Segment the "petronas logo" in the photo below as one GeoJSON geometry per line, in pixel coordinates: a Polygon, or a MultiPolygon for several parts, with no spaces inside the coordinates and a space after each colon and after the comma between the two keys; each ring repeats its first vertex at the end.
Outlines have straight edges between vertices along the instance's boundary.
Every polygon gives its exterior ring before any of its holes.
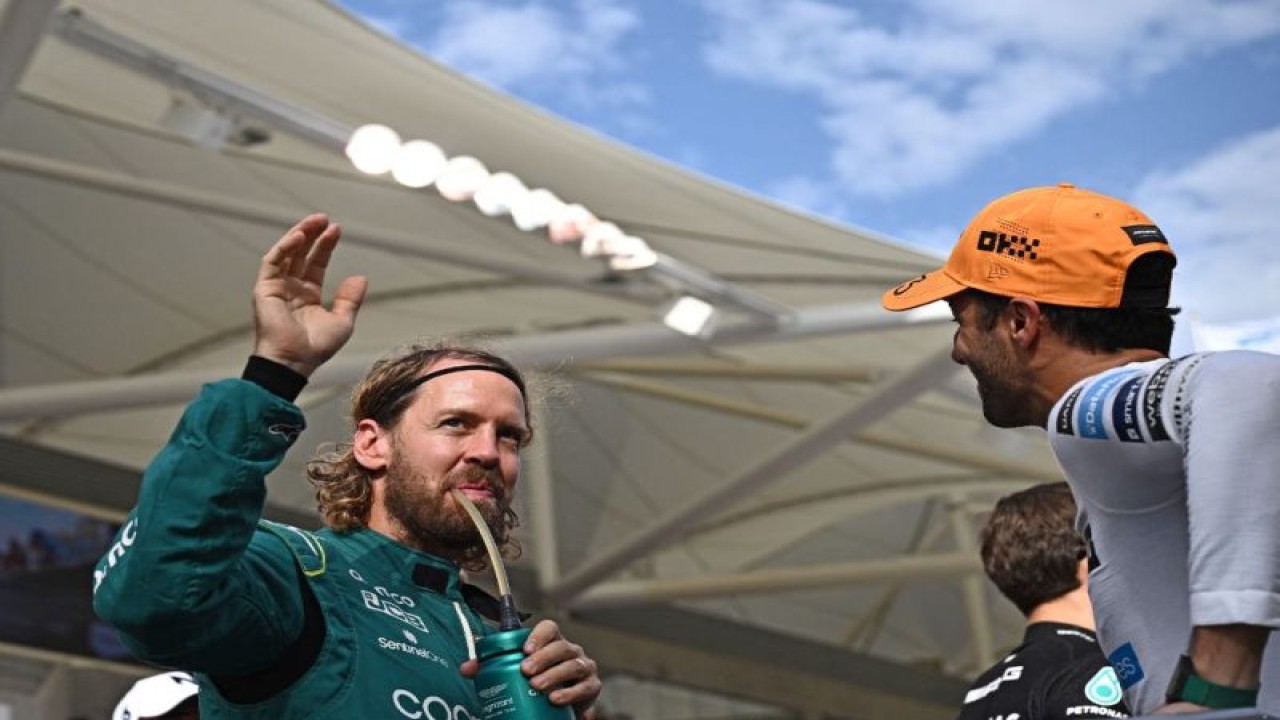
{"type": "Polygon", "coordinates": [[[1118,704],[1122,700],[1123,692],[1117,676],[1114,669],[1110,666],[1100,669],[1089,681],[1085,687],[1086,698],[1091,702],[1100,706],[1110,706],[1118,704]]]}

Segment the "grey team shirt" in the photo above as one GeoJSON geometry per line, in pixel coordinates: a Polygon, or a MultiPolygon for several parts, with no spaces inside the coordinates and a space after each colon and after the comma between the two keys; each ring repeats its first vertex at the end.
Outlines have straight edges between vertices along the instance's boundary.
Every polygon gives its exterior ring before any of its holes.
{"type": "MultiPolygon", "coordinates": [[[[1134,714],[1146,714],[1161,705],[1178,656],[1186,651],[1192,626],[1240,623],[1280,628],[1280,355],[1232,350],[1126,365],[1089,377],[1064,394],[1051,412],[1048,429],[1052,447],[1070,482],[1079,507],[1078,525],[1091,547],[1090,593],[1097,618],[1099,641],[1114,666],[1134,714]]],[[[1275,714],[1280,711],[1280,641],[1272,640],[1265,658],[1260,706],[1275,714]]]]}

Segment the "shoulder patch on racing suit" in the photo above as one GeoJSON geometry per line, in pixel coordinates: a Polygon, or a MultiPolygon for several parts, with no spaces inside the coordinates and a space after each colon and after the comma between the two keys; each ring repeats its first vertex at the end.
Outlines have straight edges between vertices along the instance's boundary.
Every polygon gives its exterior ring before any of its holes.
{"type": "Polygon", "coordinates": [[[305,576],[314,577],[325,574],[327,567],[327,560],[324,547],[314,533],[289,525],[267,520],[260,520],[257,527],[278,537],[289,547],[305,576]]]}

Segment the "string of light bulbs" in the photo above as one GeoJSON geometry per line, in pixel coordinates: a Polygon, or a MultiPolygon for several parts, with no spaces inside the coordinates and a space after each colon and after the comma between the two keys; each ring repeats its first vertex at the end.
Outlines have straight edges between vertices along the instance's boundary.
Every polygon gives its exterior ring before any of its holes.
{"type": "Polygon", "coordinates": [[[643,239],[625,233],[614,223],[602,220],[581,204],[564,202],[547,188],[530,188],[518,177],[507,171],[492,172],[477,158],[466,155],[448,156],[437,144],[421,139],[403,140],[395,130],[383,124],[365,124],[352,131],[344,152],[357,170],[370,175],[390,175],[398,184],[418,190],[434,185],[440,196],[452,202],[472,202],[479,211],[489,217],[508,216],[518,229],[529,232],[545,229],[550,242],[563,245],[578,243],[581,256],[604,258],[612,270],[629,271],[650,268],[659,262],[658,256],[643,239]]]}

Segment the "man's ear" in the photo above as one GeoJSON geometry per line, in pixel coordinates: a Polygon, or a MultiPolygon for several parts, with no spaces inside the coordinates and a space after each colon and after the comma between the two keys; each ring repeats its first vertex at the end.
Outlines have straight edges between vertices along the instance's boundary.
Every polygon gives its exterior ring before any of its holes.
{"type": "Polygon", "coordinates": [[[1029,298],[1019,296],[1011,298],[1008,305],[1006,321],[1010,331],[1010,336],[1017,345],[1025,349],[1033,347],[1040,336],[1043,317],[1041,309],[1037,302],[1029,298]]]}
{"type": "Polygon", "coordinates": [[[358,463],[368,471],[378,473],[386,469],[389,464],[392,450],[391,431],[383,427],[374,420],[366,418],[358,422],[353,436],[352,447],[353,455],[358,463]]]}

